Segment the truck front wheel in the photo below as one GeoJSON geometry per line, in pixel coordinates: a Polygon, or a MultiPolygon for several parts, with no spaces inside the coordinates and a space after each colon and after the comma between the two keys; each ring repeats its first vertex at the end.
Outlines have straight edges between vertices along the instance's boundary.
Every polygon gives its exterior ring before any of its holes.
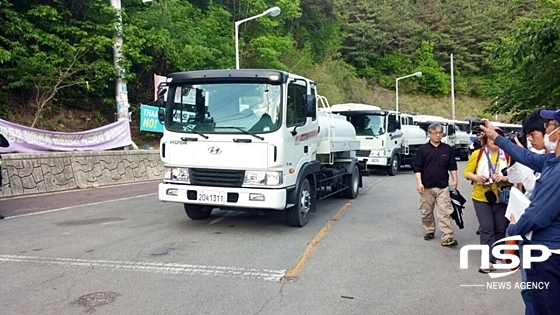
{"type": "Polygon", "coordinates": [[[360,176],[360,171],[358,166],[354,164],[354,168],[351,174],[344,175],[344,183],[346,187],[347,185],[347,189],[343,191],[343,197],[349,199],[353,199],[357,198],[359,192],[360,176]]]}
{"type": "Polygon", "coordinates": [[[387,167],[387,174],[391,176],[395,176],[397,173],[399,169],[400,163],[398,154],[394,154],[396,155],[393,155],[390,161],[390,166],[387,167]]]}
{"type": "Polygon", "coordinates": [[[211,214],[213,210],[213,208],[208,206],[198,205],[188,204],[184,204],[184,208],[187,215],[190,219],[195,220],[200,220],[207,219],[211,214]]]}
{"type": "Polygon", "coordinates": [[[298,227],[302,227],[306,225],[308,221],[308,216],[309,212],[312,208],[312,206],[315,201],[311,190],[311,186],[308,178],[305,178],[299,186],[298,191],[296,195],[296,201],[294,206],[286,210],[287,222],[290,226],[298,227]]]}

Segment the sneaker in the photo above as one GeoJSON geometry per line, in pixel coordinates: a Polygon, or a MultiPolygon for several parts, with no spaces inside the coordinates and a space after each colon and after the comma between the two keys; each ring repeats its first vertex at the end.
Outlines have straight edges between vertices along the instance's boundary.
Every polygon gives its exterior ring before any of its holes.
{"type": "Polygon", "coordinates": [[[446,246],[448,247],[453,246],[457,246],[458,244],[458,242],[452,238],[448,238],[448,239],[443,240],[441,244],[442,246],[446,246]]]}
{"type": "Polygon", "coordinates": [[[6,218],[0,214],[0,220],[6,218]]]}
{"type": "Polygon", "coordinates": [[[489,273],[493,271],[496,271],[496,269],[494,268],[492,263],[490,263],[489,268],[485,269],[487,268],[479,268],[479,272],[481,273],[485,273],[485,274],[489,273]]]}
{"type": "Polygon", "coordinates": [[[424,240],[428,240],[426,241],[434,239],[434,233],[426,233],[424,236],[424,240]]]}

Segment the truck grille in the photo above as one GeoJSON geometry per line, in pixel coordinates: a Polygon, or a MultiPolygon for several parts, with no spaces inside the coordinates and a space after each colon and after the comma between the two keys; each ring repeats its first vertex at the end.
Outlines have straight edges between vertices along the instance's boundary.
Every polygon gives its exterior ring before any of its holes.
{"type": "Polygon", "coordinates": [[[360,150],[356,151],[356,157],[368,157],[370,156],[371,150],[360,150]]]}
{"type": "Polygon", "coordinates": [[[209,186],[234,187],[241,187],[244,181],[245,171],[241,170],[229,170],[207,169],[202,169],[190,168],[190,180],[192,185],[209,186]]]}

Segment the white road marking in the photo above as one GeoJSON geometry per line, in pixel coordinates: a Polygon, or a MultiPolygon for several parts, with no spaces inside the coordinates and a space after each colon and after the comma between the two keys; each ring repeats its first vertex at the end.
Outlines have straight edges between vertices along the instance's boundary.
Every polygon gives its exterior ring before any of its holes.
{"type": "Polygon", "coordinates": [[[42,211],[24,214],[6,217],[4,220],[30,216],[49,213],[76,208],[89,206],[96,205],[113,202],[129,200],[131,199],[149,196],[158,195],[158,193],[149,193],[151,194],[146,194],[128,197],[116,199],[107,200],[98,202],[83,204],[72,206],[42,211]]]}
{"type": "Polygon", "coordinates": [[[54,265],[62,267],[77,267],[98,268],[103,270],[118,271],[144,272],[154,274],[202,275],[203,276],[254,279],[265,281],[278,282],[285,274],[286,270],[256,269],[237,267],[211,266],[173,263],[143,262],[112,261],[106,260],[95,260],[63,258],[11,255],[0,255],[0,261],[7,262],[22,263],[34,263],[50,265],[54,265]]]}

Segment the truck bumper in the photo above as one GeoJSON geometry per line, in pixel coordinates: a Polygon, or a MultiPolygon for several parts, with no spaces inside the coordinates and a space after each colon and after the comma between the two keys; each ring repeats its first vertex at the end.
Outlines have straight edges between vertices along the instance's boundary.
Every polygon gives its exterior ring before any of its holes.
{"type": "Polygon", "coordinates": [[[368,168],[380,167],[384,167],[389,165],[389,158],[385,157],[369,157],[365,158],[359,158],[359,161],[366,164],[368,168]]]}
{"type": "Polygon", "coordinates": [[[239,208],[281,210],[286,209],[287,192],[285,188],[279,189],[232,188],[172,184],[168,183],[159,183],[159,200],[166,202],[173,202],[191,204],[215,206],[217,208],[239,208]]]}

